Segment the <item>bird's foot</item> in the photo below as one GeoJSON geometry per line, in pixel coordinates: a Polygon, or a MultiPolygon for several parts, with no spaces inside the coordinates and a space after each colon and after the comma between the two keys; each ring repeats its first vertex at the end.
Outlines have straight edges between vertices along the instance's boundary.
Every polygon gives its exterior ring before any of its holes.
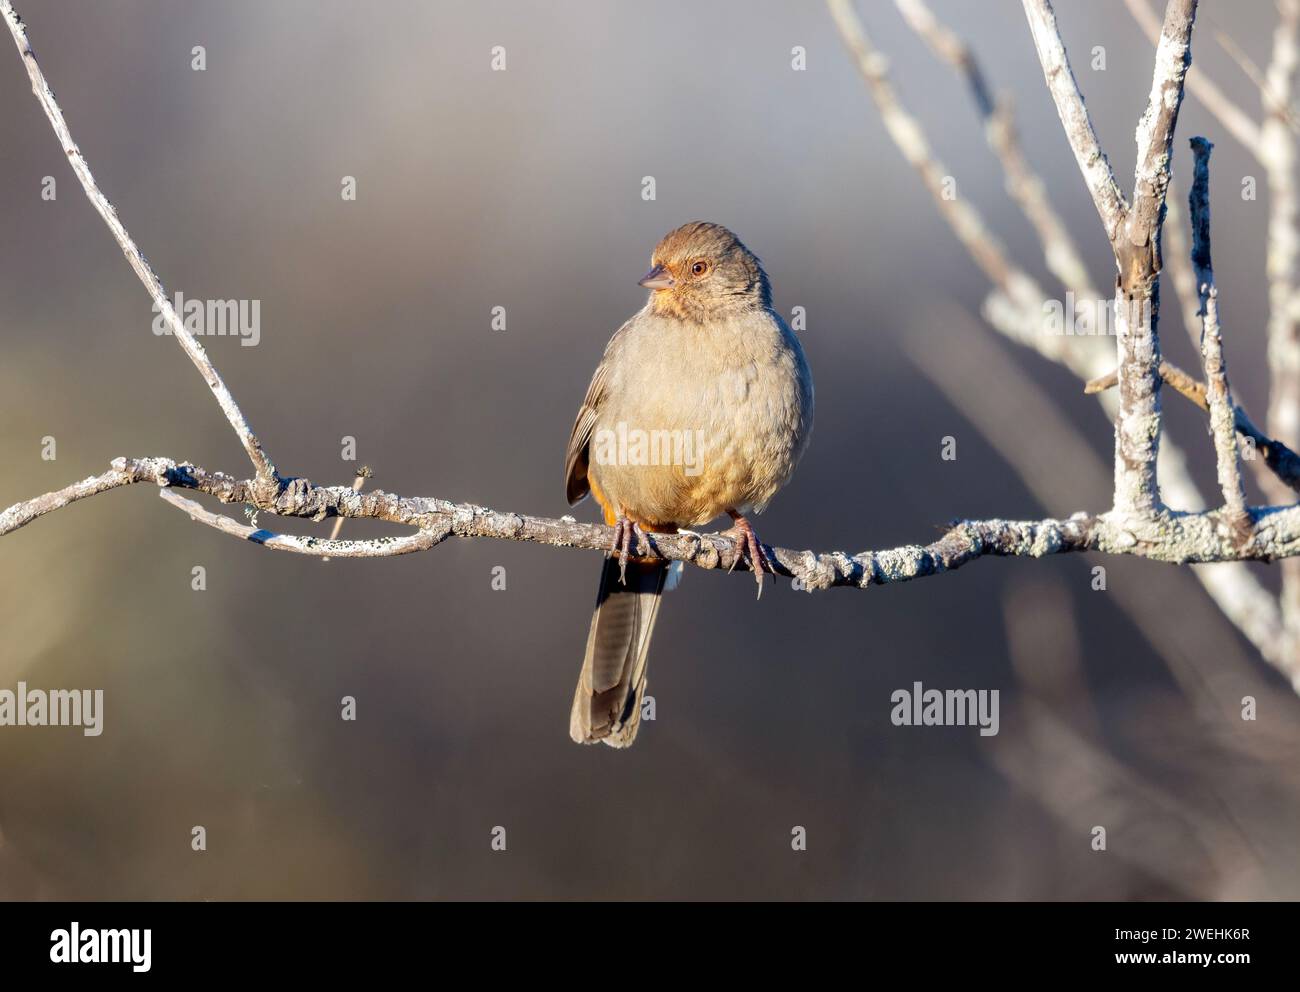
{"type": "Polygon", "coordinates": [[[738,544],[738,553],[727,572],[733,571],[737,563],[742,557],[747,559],[755,575],[758,588],[757,598],[761,598],[764,582],[764,571],[769,571],[776,576],[775,566],[759,541],[751,524],[740,514],[728,511],[736,523],[722,534],[731,538],[738,544]]]}
{"type": "Polygon", "coordinates": [[[630,555],[639,554],[640,543],[644,540],[647,548],[651,547],[650,542],[639,524],[624,516],[619,516],[613,526],[613,538],[609,554],[618,557],[620,570],[620,583],[626,586],[626,567],[630,555]]]}

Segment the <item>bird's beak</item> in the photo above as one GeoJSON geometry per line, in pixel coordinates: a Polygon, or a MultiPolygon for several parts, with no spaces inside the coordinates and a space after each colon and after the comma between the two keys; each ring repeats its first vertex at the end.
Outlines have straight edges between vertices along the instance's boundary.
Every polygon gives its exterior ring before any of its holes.
{"type": "Polygon", "coordinates": [[[640,286],[654,290],[668,289],[674,286],[674,279],[662,265],[655,265],[639,282],[640,286]]]}

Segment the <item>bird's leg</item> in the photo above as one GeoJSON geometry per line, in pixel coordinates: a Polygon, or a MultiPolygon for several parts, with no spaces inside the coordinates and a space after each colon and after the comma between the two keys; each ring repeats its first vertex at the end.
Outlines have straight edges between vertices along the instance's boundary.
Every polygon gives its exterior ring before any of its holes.
{"type": "Polygon", "coordinates": [[[775,568],[758,540],[752,525],[740,514],[733,510],[727,510],[729,516],[735,521],[734,526],[723,533],[738,542],[740,554],[733,561],[729,572],[733,570],[737,561],[743,556],[747,558],[755,575],[758,586],[758,597],[761,598],[765,570],[776,574],[775,568]]]}
{"type": "Polygon", "coordinates": [[[613,526],[613,539],[609,553],[611,557],[617,555],[620,568],[620,583],[626,585],[626,567],[629,555],[638,553],[642,539],[649,548],[650,543],[640,525],[624,515],[619,515],[613,526]]]}

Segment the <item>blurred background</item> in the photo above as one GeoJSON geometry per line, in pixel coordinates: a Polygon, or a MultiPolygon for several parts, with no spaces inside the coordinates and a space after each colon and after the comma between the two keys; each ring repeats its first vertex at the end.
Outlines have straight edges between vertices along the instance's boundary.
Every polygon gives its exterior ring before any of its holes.
{"type": "MultiPolygon", "coordinates": [[[[393,560],[328,562],[269,552],[192,523],[140,485],[46,516],[0,544],[0,688],[103,688],[104,732],[0,727],[0,897],[11,899],[1107,899],[1300,897],[1300,700],[1225,619],[1187,568],[1092,556],[980,561],[954,574],[893,587],[803,595],[783,580],[755,603],[752,580],[691,570],[659,617],[648,684],[658,711],[629,752],[571,744],[566,723],[600,568],[597,555],[480,539],[393,560]],[[1001,690],[1001,732],[892,726],[890,693],[912,686],[1001,690]],[[490,850],[492,827],[507,828],[507,852],[490,850]],[[1258,699],[1258,721],[1240,719],[1245,695],[1258,699]],[[357,698],[357,720],[339,719],[344,695],[357,698]],[[207,851],[191,851],[193,826],[207,828],[207,851]],[[1108,831],[1106,852],[1090,849],[1094,825],[1108,831]],[[791,850],[793,827],[807,828],[807,851],[791,850]]],[[[889,138],[824,5],[815,2],[477,3],[30,1],[18,7],[87,161],[171,294],[261,300],[261,343],[209,337],[204,343],[282,472],[343,485],[366,463],[377,487],[556,517],[566,512],[561,463],[573,416],[608,336],[645,300],[636,283],[659,236],[692,218],[726,223],[765,261],[779,311],[807,308],[802,339],[817,382],[817,430],[800,470],[759,523],[764,540],[788,547],[857,550],[933,540],[951,518],[1060,516],[1109,506],[1110,422],[1072,374],[1000,339],[978,317],[988,287],[889,138]],[[1046,504],[1015,463],[1024,453],[1065,495],[1046,504]],[[490,71],[492,47],[505,46],[507,71],[490,71]],[[942,437],[957,438],[957,460],[940,459],[942,437]],[[357,438],[356,462],[341,459],[342,437],[357,438]],[[341,199],[342,177],[356,176],[356,201],[341,199]],[[793,46],[807,50],[807,71],[791,70],[793,46]]],[[[247,460],[199,377],[173,341],[152,334],[150,301],[77,184],[8,42],[0,43],[0,411],[0,507],[105,470],[112,456],[164,455],[243,475],[247,460]]],[[[1214,137],[1215,259],[1232,381],[1248,410],[1266,409],[1264,231],[1267,202],[1235,195],[1257,164],[1189,97],[1180,120],[1176,171],[1190,175],[1186,136],[1214,137]]],[[[1021,262],[1050,286],[1033,233],[1008,197],[965,87],[880,0],[860,13],[958,185],[1021,262]]],[[[932,3],[983,59],[995,89],[1014,93],[1026,149],[1102,287],[1111,282],[1111,255],[1048,98],[1019,2],[932,3]]],[[[1153,54],[1120,1],[1059,2],[1059,18],[1102,142],[1126,188],[1153,54]],[[1106,70],[1087,68],[1095,45],[1106,47],[1106,70]]],[[[1208,38],[1222,27],[1258,62],[1267,61],[1272,5],[1203,0],[1195,55],[1244,106],[1259,109],[1251,82],[1208,38]]],[[[1214,490],[1212,447],[1202,414],[1172,396],[1165,421],[1206,493],[1214,490]]],[[[1169,358],[1198,367],[1173,304],[1162,323],[1169,358]]],[[[328,527],[262,516],[260,525],[303,534],[328,527]]],[[[394,532],[350,520],[344,538],[394,532]]]]}

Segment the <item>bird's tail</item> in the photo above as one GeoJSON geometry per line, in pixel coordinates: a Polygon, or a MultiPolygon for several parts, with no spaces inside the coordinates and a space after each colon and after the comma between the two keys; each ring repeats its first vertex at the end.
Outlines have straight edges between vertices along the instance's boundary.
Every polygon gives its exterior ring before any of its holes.
{"type": "Polygon", "coordinates": [[[570,725],[571,738],[578,743],[602,742],[618,749],[632,745],[641,719],[641,702],[646,686],[646,662],[650,640],[669,569],[668,562],[630,558],[626,571],[626,584],[620,581],[619,562],[614,558],[605,559],[581,673],[575,692],[570,725]]]}

